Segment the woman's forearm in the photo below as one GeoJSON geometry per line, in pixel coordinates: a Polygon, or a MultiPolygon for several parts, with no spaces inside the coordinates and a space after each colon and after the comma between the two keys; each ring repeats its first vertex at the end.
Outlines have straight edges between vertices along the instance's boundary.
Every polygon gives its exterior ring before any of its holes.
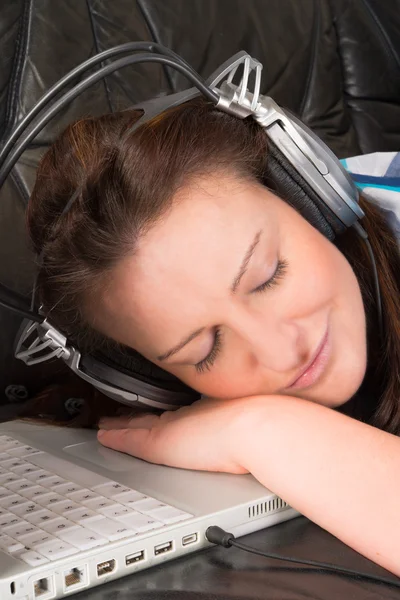
{"type": "Polygon", "coordinates": [[[258,399],[253,431],[243,435],[241,447],[243,454],[243,465],[260,481],[304,515],[368,558],[400,576],[400,438],[352,419],[320,405],[292,397],[272,396],[258,399]]]}

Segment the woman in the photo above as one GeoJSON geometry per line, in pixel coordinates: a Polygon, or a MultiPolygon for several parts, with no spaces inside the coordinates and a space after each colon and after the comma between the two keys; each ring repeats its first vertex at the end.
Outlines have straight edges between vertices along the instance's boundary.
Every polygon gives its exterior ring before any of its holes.
{"type": "Polygon", "coordinates": [[[398,517],[400,454],[400,408],[398,393],[400,360],[399,255],[397,244],[378,207],[362,199],[363,223],[373,246],[380,279],[385,329],[384,340],[380,340],[370,259],[363,243],[350,230],[333,244],[268,187],[268,149],[265,133],[253,120],[240,120],[217,110],[202,99],[171,110],[127,135],[139,113],[128,111],[80,121],[68,127],[42,159],[29,208],[28,224],[35,251],[43,257],[38,282],[39,297],[51,320],[74,340],[92,347],[109,340],[135,350],[204,395],[202,400],[175,412],[100,420],[99,441],[104,445],[150,461],[178,467],[242,473],[249,472],[296,509],[375,562],[400,576],[400,523],[398,517]],[[67,214],[61,213],[77,189],[78,197],[67,214]]]}

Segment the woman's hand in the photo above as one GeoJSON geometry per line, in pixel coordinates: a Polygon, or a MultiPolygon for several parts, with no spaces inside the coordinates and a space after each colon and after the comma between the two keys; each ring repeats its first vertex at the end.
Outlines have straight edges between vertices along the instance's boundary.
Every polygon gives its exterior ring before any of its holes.
{"type": "Polygon", "coordinates": [[[267,397],[248,397],[232,400],[202,399],[189,406],[181,408],[176,411],[165,412],[160,415],[148,414],[137,417],[106,418],[101,421],[98,439],[104,446],[127,453],[150,462],[181,468],[234,473],[239,474],[248,472],[242,463],[247,440],[252,437],[257,422],[264,417],[265,411],[263,406],[267,397]]]}

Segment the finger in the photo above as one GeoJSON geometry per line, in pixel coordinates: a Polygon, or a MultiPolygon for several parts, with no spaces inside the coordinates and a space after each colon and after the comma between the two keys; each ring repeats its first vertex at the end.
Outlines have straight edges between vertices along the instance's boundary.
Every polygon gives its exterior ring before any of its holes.
{"type": "Polygon", "coordinates": [[[154,426],[155,422],[159,419],[159,415],[149,414],[144,414],[146,415],[132,417],[128,416],[119,417],[103,418],[99,421],[99,425],[100,429],[112,430],[116,429],[130,429],[145,428],[149,429],[154,426]]]}
{"type": "Polygon", "coordinates": [[[99,430],[97,435],[100,443],[105,446],[114,450],[126,453],[139,458],[152,462],[154,462],[154,457],[151,456],[152,452],[150,442],[149,444],[150,430],[146,429],[118,429],[116,430],[99,430]]]}

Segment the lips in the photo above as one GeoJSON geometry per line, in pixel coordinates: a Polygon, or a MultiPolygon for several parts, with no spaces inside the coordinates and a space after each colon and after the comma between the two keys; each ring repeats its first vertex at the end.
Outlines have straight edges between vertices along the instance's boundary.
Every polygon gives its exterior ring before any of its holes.
{"type": "Polygon", "coordinates": [[[296,377],[296,379],[289,385],[287,389],[303,389],[311,386],[321,377],[329,361],[331,350],[330,338],[329,333],[329,329],[328,327],[312,358],[296,377]]]}

